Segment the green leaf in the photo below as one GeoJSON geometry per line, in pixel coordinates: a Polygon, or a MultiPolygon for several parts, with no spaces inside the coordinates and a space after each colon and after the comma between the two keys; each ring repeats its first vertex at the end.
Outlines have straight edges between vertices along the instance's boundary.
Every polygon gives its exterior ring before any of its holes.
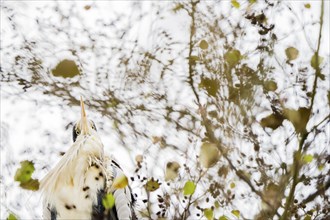
{"type": "Polygon", "coordinates": [[[213,211],[212,209],[204,209],[204,215],[208,220],[212,220],[213,218],[213,214],[214,216],[213,211]]]}
{"type": "Polygon", "coordinates": [[[230,184],[230,188],[235,188],[236,184],[233,182],[231,183],[230,184]]]}
{"type": "Polygon", "coordinates": [[[281,114],[277,113],[273,113],[275,114],[272,114],[266,117],[261,120],[260,124],[263,128],[268,127],[273,129],[274,130],[281,126],[284,119],[284,118],[281,114]]]}
{"type": "Polygon", "coordinates": [[[299,52],[296,48],[292,47],[288,47],[285,51],[287,58],[289,61],[294,60],[298,57],[299,53],[299,52]]]}
{"type": "Polygon", "coordinates": [[[242,57],[240,51],[235,49],[234,49],[227,51],[224,56],[225,61],[228,63],[230,68],[232,68],[236,65],[238,64],[242,57]]]}
{"type": "Polygon", "coordinates": [[[311,220],[312,218],[310,217],[312,216],[307,214],[304,218],[304,220],[311,220]]]}
{"type": "Polygon", "coordinates": [[[153,179],[155,178],[151,178],[150,181],[149,179],[145,185],[146,190],[150,192],[152,192],[156,190],[160,187],[160,183],[156,180],[153,179]]]}
{"type": "Polygon", "coordinates": [[[69,78],[73,78],[75,76],[80,74],[80,72],[75,62],[74,61],[65,59],[66,60],[62,60],[64,61],[59,62],[55,68],[51,70],[53,75],[57,77],[69,78]]]}
{"type": "Polygon", "coordinates": [[[38,180],[34,179],[31,178],[34,171],[35,170],[34,165],[32,161],[25,160],[20,163],[21,165],[22,166],[18,169],[17,170],[14,177],[14,180],[20,182],[20,187],[24,189],[29,190],[35,191],[39,189],[39,186],[40,184],[38,180]]]}
{"type": "Polygon", "coordinates": [[[230,212],[238,218],[240,217],[240,211],[238,210],[233,210],[230,212]]]}
{"type": "Polygon", "coordinates": [[[305,155],[304,154],[303,158],[302,158],[305,163],[309,163],[312,162],[313,158],[313,155],[309,154],[305,155]]]}
{"type": "Polygon", "coordinates": [[[227,216],[223,215],[224,216],[220,216],[219,219],[220,220],[228,220],[229,218],[227,216]]]}
{"type": "Polygon", "coordinates": [[[23,183],[28,182],[31,178],[32,175],[34,171],[35,170],[34,165],[32,161],[25,160],[20,163],[21,165],[22,166],[18,169],[17,170],[15,174],[14,180],[23,183]]]}
{"type": "Polygon", "coordinates": [[[192,195],[195,191],[196,187],[195,183],[191,181],[187,181],[184,186],[183,190],[183,194],[186,195],[192,195]]]}
{"type": "Polygon", "coordinates": [[[294,126],[297,133],[302,133],[306,132],[306,126],[309,120],[310,114],[311,113],[310,109],[305,107],[302,107],[297,110],[291,109],[285,109],[284,108],[283,113],[286,119],[288,119],[293,125],[294,126]]]}
{"type": "Polygon", "coordinates": [[[207,91],[208,95],[215,97],[216,97],[217,94],[220,87],[220,85],[218,79],[206,78],[203,77],[201,80],[201,83],[199,84],[199,88],[203,88],[207,91]]]}
{"type": "Polygon", "coordinates": [[[249,0],[249,3],[252,4],[256,3],[258,1],[256,0],[249,0]]]}
{"type": "Polygon", "coordinates": [[[238,8],[240,7],[240,3],[236,0],[232,0],[231,3],[233,7],[238,8]]]}
{"type": "Polygon", "coordinates": [[[173,12],[175,12],[175,13],[184,8],[184,5],[180,3],[179,3],[177,4],[176,5],[173,9],[172,8],[173,12]]]}
{"type": "Polygon", "coordinates": [[[277,85],[276,82],[272,81],[266,81],[265,80],[264,85],[265,90],[270,91],[275,91],[277,89],[277,85]]]}
{"type": "Polygon", "coordinates": [[[311,61],[311,66],[315,69],[317,69],[323,61],[323,57],[319,56],[318,57],[316,53],[312,56],[311,61]]]}
{"type": "Polygon", "coordinates": [[[30,179],[30,180],[26,182],[22,182],[20,183],[20,187],[27,190],[37,191],[39,188],[40,184],[38,180],[34,179],[30,179]]]}
{"type": "Polygon", "coordinates": [[[112,193],[109,193],[105,195],[102,200],[102,203],[105,208],[106,209],[110,209],[114,207],[115,203],[115,199],[112,193]]]}
{"type": "Polygon", "coordinates": [[[7,218],[7,220],[17,220],[17,217],[13,214],[11,212],[7,218]]]}
{"type": "Polygon", "coordinates": [[[207,41],[203,40],[202,40],[199,45],[200,48],[204,50],[206,50],[208,48],[208,44],[207,41]]]}
{"type": "Polygon", "coordinates": [[[312,8],[311,7],[310,3],[306,3],[308,4],[304,4],[304,7],[308,9],[312,8]]]}

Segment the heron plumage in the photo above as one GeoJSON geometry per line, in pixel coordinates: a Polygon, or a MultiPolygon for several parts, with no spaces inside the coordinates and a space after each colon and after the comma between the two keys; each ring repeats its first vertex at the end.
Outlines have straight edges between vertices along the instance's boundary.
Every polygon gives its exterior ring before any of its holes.
{"type": "MultiPolygon", "coordinates": [[[[105,156],[103,144],[96,131],[95,124],[88,122],[85,117],[86,124],[84,132],[79,133],[79,130],[73,135],[74,142],[67,152],[63,156],[54,168],[41,180],[40,185],[44,200],[44,218],[53,220],[58,219],[136,219],[133,208],[133,200],[130,187],[127,186],[122,189],[112,189],[112,181],[119,175],[123,175],[123,171],[115,161],[109,157],[105,156]],[[103,196],[108,193],[113,193],[115,200],[115,207],[106,211],[102,203],[103,196]]],[[[77,125],[81,126],[80,120],[75,126],[74,129],[80,129],[77,125]]],[[[85,113],[81,115],[86,117],[85,113]]]]}

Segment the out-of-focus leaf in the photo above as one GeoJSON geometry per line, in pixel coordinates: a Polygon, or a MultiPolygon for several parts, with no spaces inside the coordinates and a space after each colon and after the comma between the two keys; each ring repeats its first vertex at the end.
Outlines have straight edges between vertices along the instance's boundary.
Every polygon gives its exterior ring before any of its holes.
{"type": "Polygon", "coordinates": [[[115,203],[115,199],[112,193],[109,193],[105,195],[102,200],[102,203],[105,209],[110,209],[114,207],[115,203]]]}
{"type": "Polygon", "coordinates": [[[252,4],[256,3],[258,1],[256,0],[249,0],[249,3],[252,4]]]}
{"type": "Polygon", "coordinates": [[[204,209],[204,215],[208,220],[212,220],[214,215],[213,212],[213,210],[211,209],[204,209]]]}
{"type": "Polygon", "coordinates": [[[195,183],[191,181],[187,181],[184,186],[183,190],[183,194],[186,195],[192,195],[195,191],[196,187],[195,183]]]}
{"type": "Polygon", "coordinates": [[[220,216],[219,219],[220,220],[229,220],[229,218],[227,216],[223,215],[224,216],[220,216]]]}
{"type": "Polygon", "coordinates": [[[114,179],[112,186],[113,189],[120,189],[125,188],[128,184],[128,178],[123,174],[119,176],[114,179]]]}
{"type": "Polygon", "coordinates": [[[312,162],[314,157],[312,156],[314,155],[308,154],[307,155],[303,155],[303,158],[302,158],[305,163],[309,163],[312,162]]]}
{"type": "Polygon", "coordinates": [[[324,169],[324,164],[320,164],[318,167],[318,170],[321,171],[324,169]]]}
{"type": "Polygon", "coordinates": [[[304,220],[311,220],[312,219],[311,215],[307,215],[309,214],[305,215],[304,220]]]}
{"type": "Polygon", "coordinates": [[[175,13],[184,8],[184,5],[180,3],[179,3],[177,4],[176,5],[173,9],[172,8],[173,12],[175,12],[175,13]]]}
{"type": "Polygon", "coordinates": [[[7,220],[17,220],[17,217],[13,214],[11,212],[7,218],[7,220]]]}
{"type": "Polygon", "coordinates": [[[235,49],[234,49],[227,51],[224,56],[225,61],[229,64],[230,68],[231,68],[238,64],[240,61],[242,57],[240,51],[235,49]]]}
{"type": "Polygon", "coordinates": [[[235,188],[236,186],[237,185],[233,182],[231,183],[230,184],[230,188],[235,188]]]}
{"type": "Polygon", "coordinates": [[[65,59],[57,64],[57,66],[53,69],[52,70],[52,74],[57,77],[70,78],[74,78],[72,77],[76,76],[80,74],[80,72],[75,62],[74,61],[65,59]]]}
{"type": "Polygon", "coordinates": [[[284,119],[285,118],[281,115],[277,113],[274,113],[266,117],[261,120],[260,124],[263,128],[268,127],[274,129],[274,130],[281,126],[284,119]]]}
{"type": "Polygon", "coordinates": [[[199,159],[202,166],[206,168],[209,168],[213,166],[218,162],[220,155],[220,153],[216,145],[217,144],[211,143],[206,142],[204,143],[203,143],[200,150],[199,159]]]}
{"type": "Polygon", "coordinates": [[[180,164],[179,163],[174,161],[175,162],[168,162],[166,166],[165,177],[165,181],[168,181],[173,180],[178,176],[178,172],[180,168],[180,164]]]}
{"type": "Polygon", "coordinates": [[[141,163],[143,160],[143,155],[139,155],[141,154],[137,155],[135,158],[135,160],[137,163],[141,163]]]}
{"type": "Polygon", "coordinates": [[[305,5],[304,3],[304,7],[308,9],[312,8],[311,7],[310,3],[306,3],[305,5]]]}
{"type": "Polygon", "coordinates": [[[311,61],[311,66],[315,69],[317,69],[323,61],[323,57],[319,56],[318,57],[316,53],[312,56],[311,61]]]}
{"type": "Polygon", "coordinates": [[[220,87],[220,85],[218,79],[202,78],[200,83],[199,88],[203,88],[207,91],[208,95],[215,97],[216,97],[218,91],[220,87]]]}
{"type": "Polygon", "coordinates": [[[150,181],[149,179],[145,185],[146,190],[150,192],[152,192],[156,190],[160,187],[160,183],[156,180],[153,179],[155,178],[151,178],[150,181]]]}
{"type": "Polygon", "coordinates": [[[31,178],[32,175],[34,171],[35,170],[34,165],[32,161],[25,160],[25,161],[20,162],[21,166],[16,172],[14,177],[15,181],[22,182],[20,183],[28,182],[31,178]]]}
{"type": "Polygon", "coordinates": [[[240,217],[240,211],[238,210],[233,210],[230,212],[238,218],[240,217]]]}
{"type": "Polygon", "coordinates": [[[35,170],[34,165],[32,161],[25,160],[20,163],[21,165],[22,166],[18,169],[17,170],[15,174],[14,180],[20,182],[20,187],[24,189],[29,190],[35,191],[39,189],[39,181],[31,178],[34,171],[35,170]]]}
{"type": "Polygon", "coordinates": [[[27,190],[37,191],[39,188],[40,184],[38,180],[34,179],[30,179],[30,180],[26,182],[22,182],[20,183],[20,187],[27,190]]]}
{"type": "Polygon", "coordinates": [[[275,91],[277,89],[277,85],[276,82],[272,81],[265,81],[264,86],[265,90],[270,91],[275,91]]]}
{"type": "Polygon", "coordinates": [[[228,174],[229,170],[227,166],[223,166],[219,168],[218,173],[219,176],[226,178],[226,177],[228,174]]]}
{"type": "Polygon", "coordinates": [[[297,133],[304,133],[306,130],[306,126],[309,120],[310,114],[310,109],[308,108],[302,107],[297,110],[291,109],[284,109],[283,112],[284,115],[293,125],[294,126],[297,133]]]}
{"type": "Polygon", "coordinates": [[[298,57],[299,53],[299,52],[296,48],[292,47],[288,47],[285,51],[287,58],[289,61],[294,60],[298,57]]]}
{"type": "Polygon", "coordinates": [[[90,10],[91,6],[89,5],[85,5],[84,8],[86,10],[90,10]]]}
{"type": "Polygon", "coordinates": [[[199,45],[200,48],[204,50],[206,50],[208,48],[208,44],[207,41],[203,40],[202,39],[199,45]]]}
{"type": "Polygon", "coordinates": [[[240,3],[236,0],[232,0],[231,3],[233,7],[238,8],[240,7],[240,3]]]}

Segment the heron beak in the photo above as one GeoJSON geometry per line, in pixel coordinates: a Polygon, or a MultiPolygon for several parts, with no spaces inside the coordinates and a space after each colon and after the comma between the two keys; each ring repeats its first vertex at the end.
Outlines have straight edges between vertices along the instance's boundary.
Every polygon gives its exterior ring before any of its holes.
{"type": "Polygon", "coordinates": [[[84,101],[83,103],[82,96],[80,100],[81,108],[81,121],[80,119],[81,127],[81,133],[85,135],[89,133],[88,121],[87,118],[84,106],[84,101]]]}

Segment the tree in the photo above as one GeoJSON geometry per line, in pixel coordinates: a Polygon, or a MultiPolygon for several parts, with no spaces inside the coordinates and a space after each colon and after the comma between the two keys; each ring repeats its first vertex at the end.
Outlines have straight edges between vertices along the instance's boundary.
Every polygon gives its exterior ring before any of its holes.
{"type": "MultiPolygon", "coordinates": [[[[72,111],[72,106],[78,106],[79,92],[86,97],[89,108],[97,112],[95,120],[104,136],[111,135],[111,144],[119,145],[128,152],[133,164],[131,182],[136,194],[140,215],[146,218],[191,219],[200,218],[213,219],[254,218],[258,219],[275,218],[285,219],[296,218],[314,219],[325,218],[329,212],[329,148],[329,50],[325,47],[329,30],[325,24],[328,4],[323,1],[310,3],[242,1],[192,1],[182,2],[134,2],[121,14],[103,17],[94,15],[110,5],[75,2],[68,5],[54,2],[35,7],[34,25],[38,28],[38,35],[30,37],[26,31],[18,31],[22,26],[22,16],[18,9],[21,5],[8,3],[1,5],[6,26],[1,48],[2,64],[1,79],[4,91],[3,98],[13,101],[23,97],[39,103],[51,99],[61,106],[61,112],[72,111]],[[147,27],[151,27],[150,35],[145,34],[147,27]]],[[[52,166],[37,158],[49,158],[57,152],[45,150],[32,156],[37,172],[35,177],[41,177],[41,168],[52,166]]],[[[39,130],[49,131],[49,139],[55,136],[56,140],[50,143],[67,145],[69,141],[60,141],[65,135],[60,136],[48,127],[39,130]]],[[[11,168],[5,175],[12,176],[15,169],[11,168]]],[[[58,151],[66,151],[64,147],[58,150],[53,162],[59,157],[58,151]]],[[[64,116],[63,120],[74,120],[69,116],[64,116]]],[[[19,161],[14,161],[16,168],[19,161]]]]}

